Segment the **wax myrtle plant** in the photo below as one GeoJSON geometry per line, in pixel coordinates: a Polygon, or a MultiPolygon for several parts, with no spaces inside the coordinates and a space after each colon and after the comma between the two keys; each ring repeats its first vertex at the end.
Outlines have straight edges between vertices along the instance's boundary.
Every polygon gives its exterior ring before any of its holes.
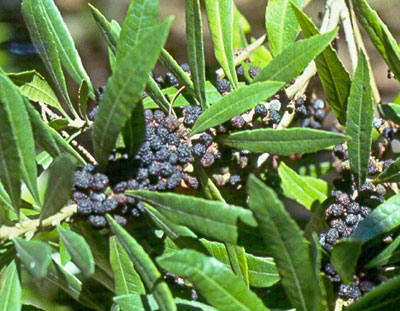
{"type": "Polygon", "coordinates": [[[52,0],[23,0],[21,8],[32,40],[47,70],[48,79],[35,70],[17,73],[0,72],[0,309],[9,311],[26,310],[222,310],[311,310],[397,310],[400,298],[399,257],[400,199],[398,193],[400,162],[391,143],[399,138],[400,98],[391,103],[382,103],[360,32],[360,24],[387,64],[390,78],[400,78],[400,48],[388,29],[366,0],[327,0],[320,28],[302,11],[310,1],[268,1],[265,17],[266,35],[253,39],[248,21],[230,0],[185,0],[187,63],[179,65],[164,47],[173,18],[158,19],[158,0],[132,0],[122,25],[106,17],[91,4],[88,8],[108,46],[111,75],[105,86],[93,86],[60,13],[52,0]],[[203,40],[203,18],[208,23],[216,59],[221,68],[206,76],[203,40]],[[335,50],[339,33],[344,35],[351,66],[347,70],[335,50]],[[79,86],[78,96],[69,94],[64,73],[79,86]],[[155,76],[152,71],[158,61],[168,70],[165,76],[155,76]],[[324,96],[317,98],[314,81],[320,81],[324,96]],[[299,210],[307,215],[300,220],[299,210]]]}

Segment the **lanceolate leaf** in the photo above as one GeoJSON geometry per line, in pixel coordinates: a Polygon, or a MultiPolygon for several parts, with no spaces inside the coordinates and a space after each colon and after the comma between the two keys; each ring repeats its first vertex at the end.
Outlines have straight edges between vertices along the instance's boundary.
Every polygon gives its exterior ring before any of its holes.
{"type": "MultiPolygon", "coordinates": [[[[347,100],[350,92],[351,82],[350,76],[339,58],[337,53],[330,44],[315,60],[315,63],[330,107],[341,124],[345,124],[347,100]]],[[[300,8],[292,4],[296,17],[300,24],[303,33],[306,38],[320,34],[317,28],[309,17],[304,14],[300,8]]]]}
{"type": "Polygon", "coordinates": [[[374,210],[371,213],[365,220],[360,223],[359,227],[353,232],[352,237],[360,239],[366,242],[379,236],[389,232],[394,229],[400,227],[400,194],[397,194],[386,201],[380,205],[374,210]]]}
{"type": "Polygon", "coordinates": [[[22,3],[22,10],[31,38],[43,61],[57,89],[65,102],[71,107],[71,102],[69,97],[65,79],[61,65],[60,59],[56,42],[55,41],[54,35],[51,31],[46,21],[43,8],[38,4],[38,0],[24,0],[22,3]]]}
{"type": "Polygon", "coordinates": [[[238,81],[234,65],[233,44],[233,1],[229,0],[205,0],[205,2],[209,27],[214,45],[215,55],[225,74],[235,89],[238,88],[238,81]]]}
{"type": "MultiPolygon", "coordinates": [[[[299,32],[299,25],[296,19],[289,0],[273,0],[268,2],[266,13],[266,26],[269,45],[272,55],[275,56],[282,52],[282,50],[292,44],[295,40],[299,32]]],[[[302,7],[304,0],[296,0],[295,3],[300,7],[302,7]]]]}
{"type": "Polygon", "coordinates": [[[368,293],[367,293],[344,310],[347,311],[389,311],[396,310],[400,302],[400,297],[398,293],[400,289],[400,277],[395,277],[374,288],[368,293]]]}
{"type": "Polygon", "coordinates": [[[77,233],[59,226],[57,227],[61,240],[62,238],[63,243],[71,256],[73,263],[81,270],[82,274],[86,277],[90,277],[94,272],[95,268],[95,264],[93,256],[89,246],[83,237],[77,233]]]}
{"type": "Polygon", "coordinates": [[[397,236],[395,240],[391,243],[380,253],[364,266],[369,269],[390,264],[399,262],[400,260],[400,248],[399,250],[400,242],[400,236],[397,236]]]}
{"type": "Polygon", "coordinates": [[[161,267],[177,275],[184,277],[194,284],[196,288],[209,303],[219,310],[224,311],[229,311],[233,310],[242,311],[261,311],[268,310],[263,304],[261,300],[243,284],[237,276],[236,276],[221,263],[214,258],[206,256],[198,252],[191,250],[183,250],[164,255],[156,260],[161,267]]]}
{"type": "Polygon", "coordinates": [[[288,84],[294,79],[307,67],[309,63],[325,49],[335,37],[337,33],[337,29],[328,33],[320,35],[316,35],[307,39],[300,40],[288,47],[279,54],[265,67],[262,70],[253,81],[253,83],[257,82],[270,80],[277,81],[282,81],[288,84]]]}
{"type": "Polygon", "coordinates": [[[51,247],[44,242],[40,241],[30,241],[20,238],[15,238],[13,241],[16,249],[18,258],[19,258],[29,272],[35,279],[39,280],[45,277],[47,274],[48,269],[51,262],[50,253],[51,255],[51,247]]]}
{"type": "Polygon", "coordinates": [[[44,201],[42,210],[40,215],[41,219],[45,219],[54,214],[58,212],[67,202],[71,197],[71,191],[74,173],[76,162],[71,156],[65,155],[55,159],[49,170],[49,177],[46,189],[44,201]]]}
{"type": "Polygon", "coordinates": [[[142,102],[139,102],[134,109],[131,116],[126,123],[124,128],[122,129],[122,133],[124,140],[126,151],[129,156],[133,157],[139,149],[143,142],[145,138],[145,133],[146,123],[144,117],[144,113],[143,106],[142,102]]]}
{"type": "Polygon", "coordinates": [[[54,34],[53,37],[55,41],[62,64],[75,82],[80,85],[83,80],[87,81],[92,99],[95,98],[94,90],[89,77],[85,70],[73,40],[65,24],[60,13],[55,4],[54,1],[42,0],[33,0],[34,5],[42,7],[45,19],[50,31],[54,34]]]}
{"type": "Polygon", "coordinates": [[[89,8],[90,8],[94,18],[102,34],[113,54],[116,54],[118,38],[119,38],[119,33],[116,32],[113,26],[104,16],[99,10],[89,3],[89,8]]]}
{"type": "Polygon", "coordinates": [[[331,261],[336,270],[341,278],[343,282],[348,284],[353,282],[353,279],[355,272],[356,267],[359,257],[361,254],[362,241],[355,239],[342,239],[334,244],[333,247],[331,257],[331,261]]]}
{"type": "Polygon", "coordinates": [[[16,87],[6,75],[2,71],[0,74],[0,100],[1,104],[5,110],[4,113],[8,113],[9,122],[13,129],[13,138],[17,146],[20,160],[20,168],[24,182],[38,205],[41,204],[38,192],[36,178],[37,180],[37,172],[35,158],[35,148],[33,136],[28,114],[26,110],[23,98],[16,87]]]}
{"type": "Polygon", "coordinates": [[[66,114],[58,101],[56,95],[50,86],[44,78],[37,72],[34,70],[21,73],[8,74],[11,80],[18,86],[21,93],[30,100],[36,102],[41,102],[56,109],[60,112],[66,117],[66,114]]]}
{"type": "Polygon", "coordinates": [[[154,296],[159,306],[161,311],[175,311],[177,310],[171,293],[166,283],[162,281],[161,274],[156,267],[149,256],[144,250],[140,244],[126,231],[122,227],[118,225],[112,217],[107,216],[112,230],[117,237],[133,262],[146,287],[154,296]]]}
{"type": "Polygon", "coordinates": [[[251,175],[248,184],[249,198],[250,196],[249,205],[254,213],[259,225],[260,231],[265,241],[265,245],[273,256],[282,280],[282,284],[289,299],[296,310],[321,310],[315,306],[320,305],[322,298],[320,291],[318,276],[312,266],[311,261],[309,247],[300,229],[285,209],[274,192],[253,175],[251,175]]]}
{"type": "Polygon", "coordinates": [[[171,221],[179,225],[184,225],[193,231],[201,233],[205,236],[225,242],[237,243],[238,241],[240,228],[238,223],[242,223],[255,228],[255,220],[252,216],[250,211],[239,207],[216,201],[212,201],[198,198],[170,193],[160,193],[149,191],[127,191],[126,193],[150,204],[171,221]]]}
{"type": "Polygon", "coordinates": [[[200,0],[186,0],[186,35],[188,51],[188,56],[191,74],[195,90],[198,98],[203,109],[207,108],[205,85],[205,64],[204,53],[203,38],[202,21],[200,0]]]}
{"type": "Polygon", "coordinates": [[[357,17],[364,29],[368,34],[371,40],[394,74],[398,81],[400,78],[400,48],[387,27],[379,17],[375,11],[371,9],[371,8],[366,0],[352,0],[357,17]]]}
{"type": "Polygon", "coordinates": [[[9,266],[6,271],[7,275],[3,289],[0,293],[0,310],[11,311],[20,311],[22,307],[21,301],[21,297],[22,293],[21,286],[18,275],[17,267],[14,260],[9,266]]]}
{"type": "Polygon", "coordinates": [[[145,294],[145,289],[143,284],[139,276],[135,270],[133,265],[128,255],[116,237],[115,236],[110,238],[110,260],[113,271],[115,283],[115,294],[118,295],[141,294],[145,294]]]}
{"type": "Polygon", "coordinates": [[[398,158],[385,170],[380,174],[377,177],[374,181],[375,182],[386,182],[384,181],[392,182],[396,182],[400,181],[400,158],[398,158]]]}
{"type": "Polygon", "coordinates": [[[350,168],[355,176],[358,186],[361,186],[365,181],[368,171],[368,167],[372,140],[372,136],[374,112],[369,67],[364,55],[361,51],[360,51],[358,65],[354,77],[351,88],[347,112],[346,133],[352,139],[348,141],[348,148],[350,164],[350,168]]]}
{"type": "Polygon", "coordinates": [[[79,88],[78,94],[79,110],[81,114],[82,117],[85,118],[87,110],[87,105],[89,98],[89,88],[88,83],[86,80],[82,80],[82,81],[79,88]]]}
{"type": "Polygon", "coordinates": [[[219,139],[223,144],[240,149],[246,149],[253,152],[260,153],[268,153],[280,155],[288,155],[302,153],[312,153],[343,142],[346,141],[346,136],[336,133],[325,131],[301,128],[293,128],[280,130],[272,129],[261,129],[242,131],[223,136],[219,139]]]}
{"type": "Polygon", "coordinates": [[[146,85],[146,91],[149,96],[164,113],[169,114],[169,103],[168,101],[152,76],[150,75],[146,85]]]}
{"type": "Polygon", "coordinates": [[[272,96],[282,88],[284,84],[281,82],[268,81],[266,82],[258,83],[243,87],[237,90],[232,92],[214,104],[201,114],[195,124],[191,134],[199,133],[209,128],[223,123],[229,120],[235,116],[248,110],[254,107],[263,100],[266,100],[272,96]]]}
{"type": "Polygon", "coordinates": [[[148,78],[148,74],[155,64],[166,39],[171,22],[171,18],[159,25],[153,28],[140,42],[134,49],[125,56],[107,83],[103,98],[100,104],[96,117],[93,129],[93,138],[95,154],[101,166],[106,164],[108,157],[115,145],[118,136],[122,128],[130,116],[132,111],[138,103],[142,95],[148,78]]]}
{"type": "Polygon", "coordinates": [[[124,22],[122,26],[117,48],[118,49],[117,56],[117,62],[119,63],[127,53],[131,51],[133,47],[137,45],[154,26],[158,21],[158,0],[137,0],[131,2],[126,15],[124,22]]]}
{"type": "Polygon", "coordinates": [[[282,181],[281,186],[283,190],[284,194],[290,198],[295,200],[304,206],[305,208],[310,210],[312,207],[314,202],[322,203],[327,198],[328,190],[328,183],[321,179],[314,178],[310,177],[305,177],[298,175],[295,171],[290,168],[282,161],[279,166],[278,171],[280,177],[282,181]]]}
{"type": "Polygon", "coordinates": [[[389,104],[384,104],[378,105],[378,109],[381,115],[384,119],[388,119],[396,123],[396,124],[400,124],[400,105],[396,103],[387,103],[389,104]]]}

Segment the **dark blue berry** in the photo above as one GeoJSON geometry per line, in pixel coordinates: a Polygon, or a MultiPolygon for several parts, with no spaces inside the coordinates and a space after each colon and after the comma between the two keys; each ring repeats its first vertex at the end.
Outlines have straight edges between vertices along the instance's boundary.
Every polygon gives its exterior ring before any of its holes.
{"type": "Polygon", "coordinates": [[[328,230],[325,237],[327,243],[332,244],[339,239],[339,233],[337,229],[333,228],[332,228],[328,230]]]}
{"type": "Polygon", "coordinates": [[[122,181],[120,182],[114,186],[113,191],[116,193],[122,193],[126,191],[127,189],[128,191],[128,183],[126,181],[122,181]]]}
{"type": "Polygon", "coordinates": [[[137,174],[136,178],[138,181],[142,181],[146,179],[147,177],[148,179],[149,173],[147,168],[139,168],[137,174]]]}
{"type": "Polygon", "coordinates": [[[170,132],[171,132],[175,131],[178,127],[179,125],[178,121],[175,117],[171,116],[167,116],[164,121],[163,124],[166,129],[170,132]]]}
{"type": "Polygon", "coordinates": [[[190,149],[191,148],[187,145],[180,145],[177,149],[178,158],[179,162],[183,164],[188,162],[191,154],[190,149]]]}
{"type": "Polygon", "coordinates": [[[150,142],[151,146],[152,149],[156,151],[160,149],[163,145],[162,139],[161,138],[156,136],[157,137],[152,138],[150,142]]]}
{"type": "Polygon", "coordinates": [[[165,117],[165,113],[160,110],[155,110],[153,114],[153,116],[154,120],[158,122],[160,125],[163,122],[166,116],[165,117]]]}
{"type": "Polygon", "coordinates": [[[345,221],[347,225],[352,226],[354,226],[358,221],[358,217],[354,214],[348,214],[346,217],[345,221]]]}
{"type": "Polygon", "coordinates": [[[240,115],[238,115],[231,119],[232,126],[237,129],[239,129],[243,127],[246,123],[246,122],[242,116],[240,115]]]}
{"type": "Polygon", "coordinates": [[[155,157],[156,160],[159,161],[166,161],[169,157],[170,156],[170,152],[166,146],[163,146],[160,150],[156,152],[155,157]]]}
{"type": "Polygon", "coordinates": [[[239,184],[240,184],[241,180],[241,179],[240,175],[231,175],[230,180],[229,178],[229,183],[231,186],[235,186],[239,184]]]}
{"type": "Polygon", "coordinates": [[[279,113],[276,111],[271,110],[270,112],[269,121],[274,124],[278,124],[279,123],[281,118],[279,113]]]}
{"type": "Polygon", "coordinates": [[[249,76],[253,79],[255,79],[260,72],[261,72],[261,68],[257,66],[251,66],[249,69],[249,76]]]}
{"type": "Polygon", "coordinates": [[[145,164],[145,165],[149,165],[153,162],[155,157],[154,158],[154,154],[150,151],[142,155],[141,160],[141,162],[145,164]]]}
{"type": "Polygon", "coordinates": [[[180,184],[181,180],[181,174],[178,172],[176,172],[168,178],[167,183],[167,189],[171,190],[175,188],[180,184]]]}
{"type": "Polygon", "coordinates": [[[161,167],[160,172],[161,176],[166,177],[171,176],[175,171],[176,173],[176,167],[169,162],[163,162],[161,165],[161,167]]]}
{"type": "Polygon", "coordinates": [[[174,153],[170,153],[169,159],[169,163],[173,164],[177,164],[179,159],[177,153],[173,152],[174,153]]]}
{"type": "Polygon", "coordinates": [[[206,147],[202,144],[200,143],[196,143],[193,147],[192,149],[194,154],[195,155],[199,157],[203,156],[204,155],[206,151],[206,147]]]}
{"type": "Polygon", "coordinates": [[[107,197],[105,193],[103,192],[98,193],[96,192],[92,192],[90,195],[90,200],[94,202],[103,202],[106,198],[107,197]]]}
{"type": "Polygon", "coordinates": [[[85,171],[81,170],[83,171],[78,171],[76,172],[74,177],[73,186],[80,189],[89,189],[91,186],[93,179],[93,177],[89,172],[85,171]]]}
{"type": "Polygon", "coordinates": [[[256,116],[258,116],[264,117],[268,114],[268,110],[267,107],[263,104],[258,104],[257,106],[256,104],[255,111],[254,109],[256,116]]]}
{"type": "Polygon", "coordinates": [[[93,209],[93,203],[92,201],[88,199],[83,199],[85,200],[80,200],[77,205],[77,213],[83,215],[88,215],[92,213],[93,209]]]}
{"type": "Polygon", "coordinates": [[[99,107],[97,104],[89,113],[88,115],[88,119],[91,121],[94,121],[99,107]]]}
{"type": "Polygon", "coordinates": [[[168,136],[167,140],[168,144],[174,146],[178,147],[180,143],[180,139],[177,133],[170,133],[168,136]]]}
{"type": "Polygon", "coordinates": [[[105,217],[101,215],[89,215],[88,220],[91,225],[96,228],[102,228],[106,226],[107,222],[105,217]]]}
{"type": "Polygon", "coordinates": [[[203,167],[209,167],[214,163],[215,159],[214,155],[212,153],[208,152],[206,152],[204,156],[200,159],[200,162],[203,167]]]}
{"type": "Polygon", "coordinates": [[[96,191],[104,191],[108,185],[109,183],[109,178],[104,174],[100,173],[96,173],[93,177],[93,182],[91,188],[96,191]]]}
{"type": "Polygon", "coordinates": [[[146,123],[150,123],[153,119],[153,114],[151,109],[145,109],[144,111],[144,115],[146,123]]]}
{"type": "Polygon", "coordinates": [[[230,92],[231,90],[230,82],[225,78],[221,79],[216,81],[216,87],[219,92],[223,95],[230,92]]]}
{"type": "Polygon", "coordinates": [[[161,168],[162,165],[158,162],[152,162],[149,167],[148,169],[149,175],[154,176],[158,176],[160,174],[161,168]]]}
{"type": "Polygon", "coordinates": [[[211,134],[205,133],[204,134],[203,133],[199,139],[200,142],[208,148],[212,144],[213,140],[213,136],[211,134]]]}

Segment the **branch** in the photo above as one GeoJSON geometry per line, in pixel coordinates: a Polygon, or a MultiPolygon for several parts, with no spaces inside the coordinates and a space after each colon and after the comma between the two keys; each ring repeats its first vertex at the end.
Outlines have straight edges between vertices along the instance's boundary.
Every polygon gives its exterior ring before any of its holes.
{"type": "Polygon", "coordinates": [[[21,222],[12,227],[10,226],[4,226],[0,227],[0,241],[12,240],[18,236],[25,235],[27,239],[31,239],[34,235],[40,228],[45,227],[54,226],[66,220],[75,214],[77,210],[77,205],[73,204],[65,207],[60,210],[57,214],[51,216],[44,220],[40,223],[40,219],[32,219],[21,222]]]}

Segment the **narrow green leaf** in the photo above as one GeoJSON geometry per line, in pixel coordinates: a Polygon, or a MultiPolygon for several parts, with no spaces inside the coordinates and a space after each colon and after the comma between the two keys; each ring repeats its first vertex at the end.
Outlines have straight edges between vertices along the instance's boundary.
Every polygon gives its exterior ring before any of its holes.
{"type": "Polygon", "coordinates": [[[87,104],[89,99],[89,95],[90,91],[89,86],[86,80],[82,80],[82,81],[79,88],[78,94],[79,110],[82,117],[83,118],[87,117],[86,116],[87,108],[87,104]]]}
{"type": "Polygon", "coordinates": [[[59,102],[56,95],[50,86],[44,78],[36,71],[30,71],[19,73],[8,74],[9,78],[18,86],[21,93],[30,100],[36,102],[41,102],[56,109],[60,112],[66,117],[66,114],[59,102]]]}
{"type": "Polygon", "coordinates": [[[28,241],[24,239],[18,237],[13,240],[16,250],[18,258],[19,258],[29,272],[35,279],[39,280],[45,277],[47,274],[48,269],[51,262],[50,253],[51,255],[51,247],[44,242],[38,241],[28,241]]]}
{"type": "Polygon", "coordinates": [[[400,124],[400,105],[395,103],[389,103],[387,104],[382,104],[378,105],[378,109],[381,115],[384,119],[387,119],[392,121],[396,123],[396,124],[400,124]]]}
{"type": "Polygon", "coordinates": [[[279,271],[286,294],[294,307],[298,310],[321,310],[317,307],[322,299],[319,287],[319,282],[311,263],[309,248],[305,239],[300,229],[285,209],[282,203],[274,192],[253,175],[251,175],[248,184],[249,198],[250,196],[249,205],[254,213],[267,248],[273,256],[279,271]]]}
{"type": "Polygon", "coordinates": [[[175,303],[174,303],[172,295],[166,283],[162,279],[161,273],[159,272],[149,256],[137,242],[134,238],[129,235],[121,226],[117,224],[113,218],[108,215],[107,217],[109,221],[112,231],[116,235],[132,261],[134,264],[146,287],[154,296],[159,306],[161,311],[177,310],[175,303]]]}
{"type": "Polygon", "coordinates": [[[216,185],[214,183],[209,177],[202,167],[199,167],[200,182],[201,184],[206,197],[212,200],[216,200],[218,201],[225,202],[225,201],[216,185]]]}
{"type": "MultiPolygon", "coordinates": [[[[299,31],[299,24],[297,21],[289,0],[273,0],[268,2],[265,19],[266,21],[266,28],[268,36],[268,41],[271,52],[273,56],[277,56],[279,54],[287,47],[294,43],[299,31]]],[[[304,0],[296,0],[295,2],[299,7],[303,7],[304,0]]]]}
{"type": "Polygon", "coordinates": [[[336,29],[328,33],[314,36],[307,39],[300,40],[288,47],[279,54],[265,67],[262,70],[253,81],[253,83],[257,82],[270,80],[277,81],[282,81],[288,84],[300,74],[309,64],[317,56],[328,46],[335,37],[338,30],[336,29]]]}
{"type": "Polygon", "coordinates": [[[395,277],[374,288],[369,292],[364,295],[359,299],[346,308],[345,307],[345,311],[392,311],[399,307],[400,297],[398,294],[400,289],[400,277],[395,277]]]}
{"type": "Polygon", "coordinates": [[[344,283],[351,283],[354,281],[353,279],[358,260],[361,254],[362,241],[355,239],[348,238],[350,239],[343,239],[334,244],[333,247],[331,257],[331,261],[336,270],[344,283]]]}
{"type": "Polygon", "coordinates": [[[127,53],[130,53],[133,47],[137,46],[141,40],[145,37],[148,32],[152,30],[154,26],[158,23],[158,0],[136,0],[131,2],[122,26],[117,47],[117,66],[127,53]]]}
{"type": "Polygon", "coordinates": [[[102,101],[100,103],[93,129],[93,138],[95,154],[101,166],[104,166],[107,162],[108,157],[114,147],[119,134],[141,97],[148,79],[148,74],[155,64],[159,55],[160,51],[166,40],[172,20],[168,19],[161,24],[153,28],[138,44],[131,52],[126,55],[107,83],[102,101]]]}
{"type": "MultiPolygon", "coordinates": [[[[259,257],[246,253],[245,254],[246,259],[248,266],[248,270],[249,284],[254,287],[269,287],[278,282],[280,278],[275,264],[273,259],[269,257],[265,258],[259,257]]],[[[204,239],[200,239],[201,242],[206,248],[210,253],[213,256],[225,265],[225,266],[230,267],[230,261],[225,245],[221,243],[208,241],[204,239]]]]}
{"type": "Polygon", "coordinates": [[[66,26],[58,9],[53,1],[42,0],[38,0],[33,3],[37,6],[41,6],[48,26],[53,35],[61,62],[73,80],[79,85],[80,85],[84,79],[87,83],[90,91],[91,98],[94,99],[95,95],[94,90],[89,77],[83,66],[81,59],[76,48],[73,40],[66,26]]]}
{"type": "Polygon", "coordinates": [[[86,162],[78,152],[60,135],[57,131],[50,127],[48,127],[49,130],[52,136],[56,142],[61,151],[63,152],[71,155],[76,159],[82,164],[85,166],[86,162]]]}
{"type": "Polygon", "coordinates": [[[5,106],[1,109],[7,109],[1,113],[8,113],[9,122],[13,129],[13,137],[19,151],[14,156],[19,153],[21,171],[24,182],[37,203],[39,206],[41,204],[37,186],[37,171],[35,159],[35,148],[32,130],[29,120],[29,117],[25,107],[24,100],[17,88],[6,75],[1,69],[0,76],[0,105],[5,106]]]}
{"type": "Polygon", "coordinates": [[[400,181],[400,158],[398,158],[385,170],[377,176],[374,182],[380,183],[383,182],[396,182],[400,181]]]}
{"type": "Polygon", "coordinates": [[[89,7],[96,22],[96,23],[100,30],[102,35],[106,41],[109,47],[114,55],[116,54],[118,38],[119,38],[119,33],[117,33],[112,25],[104,16],[99,10],[89,3],[89,7]]]}
{"type": "MultiPolygon", "coordinates": [[[[326,96],[327,101],[335,115],[341,124],[345,124],[347,102],[350,91],[351,83],[350,75],[339,58],[335,48],[334,50],[331,44],[315,59],[315,62],[326,96]]],[[[318,29],[309,17],[302,12],[302,10],[291,2],[295,15],[301,26],[303,33],[306,38],[320,34],[318,29]]]]}
{"type": "Polygon", "coordinates": [[[35,137],[35,142],[48,152],[52,157],[58,157],[61,153],[50,131],[47,126],[42,119],[39,113],[34,108],[29,101],[25,99],[24,101],[25,107],[28,113],[34,137],[35,137]]]}
{"type": "Polygon", "coordinates": [[[49,176],[48,180],[45,194],[43,207],[41,211],[40,218],[42,220],[47,218],[57,213],[68,201],[71,197],[71,191],[72,185],[76,162],[72,157],[67,155],[58,157],[54,160],[49,170],[49,176]]]}
{"type": "Polygon", "coordinates": [[[120,307],[121,311],[150,311],[156,310],[159,308],[154,308],[153,309],[153,305],[147,306],[147,310],[146,309],[142,300],[143,295],[142,297],[140,294],[130,294],[126,295],[120,295],[113,297],[113,301],[120,307]]]}
{"type": "Polygon", "coordinates": [[[127,121],[123,129],[122,128],[122,133],[124,140],[126,151],[130,157],[133,157],[139,149],[144,141],[145,137],[146,122],[144,118],[144,113],[143,106],[141,102],[139,102],[134,109],[130,117],[127,121]]]}
{"type": "Polygon", "coordinates": [[[191,250],[183,250],[164,255],[157,259],[158,264],[165,269],[188,280],[194,284],[196,288],[209,303],[219,310],[224,311],[238,310],[243,311],[253,311],[270,310],[265,307],[260,299],[252,292],[228,269],[221,263],[212,257],[208,257],[198,252],[191,250]]]}
{"type": "Polygon", "coordinates": [[[215,55],[225,74],[235,89],[238,88],[238,81],[235,69],[233,49],[233,1],[229,0],[205,0],[208,23],[214,46],[215,55]]]}
{"type": "Polygon", "coordinates": [[[164,113],[169,114],[169,103],[168,101],[152,76],[150,76],[147,82],[146,87],[146,91],[149,96],[164,113]]]}
{"type": "Polygon", "coordinates": [[[203,110],[207,108],[205,85],[205,63],[203,39],[202,21],[200,0],[186,0],[186,33],[188,56],[191,74],[193,80],[194,88],[203,110]]]}
{"type": "Polygon", "coordinates": [[[95,264],[93,256],[89,246],[83,237],[77,233],[59,226],[58,225],[57,229],[61,239],[62,239],[63,243],[71,256],[73,262],[80,270],[85,277],[90,277],[94,272],[95,268],[95,264]]]}
{"type": "Polygon", "coordinates": [[[384,266],[389,264],[396,263],[400,261],[400,248],[399,250],[400,242],[400,236],[397,236],[395,240],[391,243],[381,252],[366,264],[365,267],[368,269],[375,268],[380,266],[384,266]]]}
{"type": "Polygon", "coordinates": [[[118,295],[141,294],[145,294],[145,289],[143,284],[139,276],[135,270],[131,261],[128,255],[116,237],[115,236],[110,238],[110,261],[114,276],[115,284],[115,294],[118,295]]]}
{"type": "Polygon", "coordinates": [[[315,202],[323,203],[327,197],[328,191],[328,183],[321,179],[314,178],[310,177],[305,177],[298,175],[295,171],[290,168],[282,161],[279,166],[278,171],[280,177],[282,181],[281,186],[285,195],[303,205],[306,209],[310,210],[315,202]]]}
{"type": "Polygon", "coordinates": [[[366,0],[352,0],[357,17],[362,26],[369,36],[373,44],[384,59],[392,72],[393,72],[398,81],[400,78],[400,49],[396,41],[383,21],[380,19],[375,10],[371,8],[366,0]]]}
{"type": "Polygon", "coordinates": [[[0,293],[0,309],[6,311],[20,311],[22,307],[21,301],[21,297],[22,293],[21,286],[18,275],[17,267],[14,260],[9,266],[6,272],[7,274],[5,282],[3,289],[0,293]]]}
{"type": "Polygon", "coordinates": [[[310,129],[296,128],[278,130],[274,129],[261,129],[241,131],[219,137],[219,141],[224,144],[239,149],[246,149],[253,152],[260,153],[268,153],[280,155],[288,155],[302,153],[312,153],[343,142],[346,141],[346,136],[336,133],[325,131],[310,129]]]}
{"type": "Polygon", "coordinates": [[[350,96],[348,102],[346,129],[347,135],[352,139],[348,141],[348,147],[350,166],[359,187],[364,183],[367,176],[371,148],[374,112],[369,67],[364,55],[361,51],[359,55],[359,60],[350,91],[350,96]]]}
{"type": "Polygon", "coordinates": [[[235,4],[234,5],[233,30],[233,47],[234,49],[239,48],[246,48],[248,44],[247,42],[246,35],[250,33],[251,29],[251,25],[250,24],[246,18],[239,10],[235,4]]]}
{"type": "Polygon", "coordinates": [[[237,115],[246,111],[256,106],[260,102],[269,98],[279,91],[283,87],[284,83],[280,82],[268,81],[266,82],[258,83],[242,87],[238,90],[234,91],[223,97],[202,113],[196,122],[190,135],[201,132],[207,129],[225,122],[237,115]]]}
{"type": "Polygon", "coordinates": [[[230,242],[236,244],[238,241],[240,230],[238,221],[251,227],[255,227],[255,221],[251,214],[248,210],[221,202],[207,200],[190,196],[179,195],[172,193],[160,193],[149,191],[126,191],[127,194],[150,204],[166,217],[176,224],[186,226],[193,231],[198,232],[207,237],[213,238],[225,242],[230,242]]]}
{"type": "Polygon", "coordinates": [[[400,194],[398,194],[393,196],[389,199],[380,205],[368,215],[366,219],[360,223],[360,224],[350,237],[361,239],[366,242],[379,236],[389,232],[394,229],[398,228],[400,225],[400,194]]]}
{"type": "Polygon", "coordinates": [[[11,112],[9,107],[0,100],[0,179],[4,187],[12,202],[13,208],[18,211],[21,201],[21,184],[22,172],[20,168],[20,164],[21,160],[18,151],[12,120],[10,120],[10,116],[11,112]]]}
{"type": "Polygon", "coordinates": [[[41,0],[24,0],[21,7],[30,36],[44,63],[58,91],[61,95],[63,99],[69,105],[70,109],[73,106],[69,97],[65,79],[61,65],[60,57],[55,39],[55,35],[52,33],[46,20],[44,10],[38,1],[41,0]]]}

